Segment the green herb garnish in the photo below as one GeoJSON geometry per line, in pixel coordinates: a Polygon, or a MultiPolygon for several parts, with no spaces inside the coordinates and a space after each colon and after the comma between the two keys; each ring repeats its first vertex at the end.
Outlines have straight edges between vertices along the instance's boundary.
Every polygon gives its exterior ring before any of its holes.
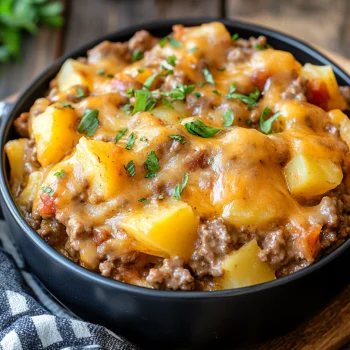
{"type": "Polygon", "coordinates": [[[148,204],[148,200],[145,198],[140,198],[138,201],[145,204],[148,204]]]}
{"type": "Polygon", "coordinates": [[[236,84],[234,83],[233,82],[230,86],[230,90],[228,94],[226,95],[226,99],[238,99],[250,106],[258,106],[257,99],[259,96],[256,95],[256,88],[253,93],[249,94],[248,96],[243,94],[235,93],[236,89],[236,84]]]}
{"type": "Polygon", "coordinates": [[[239,39],[239,35],[240,34],[236,33],[232,35],[231,40],[235,41],[239,39]]]}
{"type": "Polygon", "coordinates": [[[212,91],[212,92],[217,95],[221,96],[221,93],[219,91],[215,90],[212,91]]]}
{"type": "Polygon", "coordinates": [[[142,68],[138,68],[138,73],[143,73],[144,71],[144,69],[142,68]]]}
{"type": "Polygon", "coordinates": [[[82,98],[86,96],[85,93],[82,88],[78,87],[77,89],[77,93],[76,97],[78,98],[82,98]]]}
{"type": "Polygon", "coordinates": [[[162,98],[162,103],[166,106],[171,109],[174,109],[174,107],[166,98],[162,98]]]}
{"type": "Polygon", "coordinates": [[[180,200],[180,198],[187,184],[188,180],[188,174],[186,173],[183,178],[181,186],[181,188],[180,189],[180,185],[177,184],[175,188],[173,197],[178,200],[180,200]]]}
{"type": "Polygon", "coordinates": [[[195,86],[193,85],[187,85],[179,84],[177,87],[169,92],[162,92],[161,95],[164,96],[172,98],[173,101],[178,100],[184,100],[187,94],[191,93],[195,88],[195,86]]]}
{"type": "Polygon", "coordinates": [[[125,104],[123,108],[125,113],[129,115],[131,114],[131,110],[132,106],[129,102],[128,104],[125,104]]]}
{"type": "Polygon", "coordinates": [[[53,196],[54,192],[51,188],[47,186],[43,186],[41,189],[42,191],[46,193],[51,197],[53,196]]]}
{"type": "Polygon", "coordinates": [[[156,176],[156,172],[159,171],[160,168],[158,159],[154,150],[149,153],[148,152],[148,157],[144,164],[145,167],[148,172],[147,173],[145,177],[146,178],[152,178],[156,176]]]}
{"type": "Polygon", "coordinates": [[[193,47],[187,51],[189,52],[187,53],[191,53],[191,54],[198,50],[198,48],[199,47],[195,46],[193,47]]]}
{"type": "Polygon", "coordinates": [[[167,44],[165,43],[169,43],[172,47],[177,48],[179,48],[183,45],[179,41],[173,38],[168,37],[164,37],[166,38],[161,39],[159,43],[160,47],[164,48],[163,47],[167,44]]]}
{"type": "Polygon", "coordinates": [[[199,98],[203,95],[202,94],[198,92],[195,92],[193,93],[195,97],[199,98]]]}
{"type": "Polygon", "coordinates": [[[58,178],[65,178],[66,176],[66,174],[64,170],[62,169],[59,171],[54,173],[54,176],[58,178]]]}
{"type": "Polygon", "coordinates": [[[100,122],[98,118],[99,111],[97,110],[86,109],[86,110],[78,127],[78,132],[86,135],[89,137],[93,136],[97,129],[100,122]]]}
{"type": "Polygon", "coordinates": [[[166,61],[172,66],[175,66],[176,64],[176,56],[174,55],[170,55],[172,56],[167,57],[166,61]]]}
{"type": "Polygon", "coordinates": [[[228,127],[232,126],[234,119],[234,114],[232,110],[230,109],[226,111],[223,116],[224,122],[222,125],[224,127],[228,127]]]}
{"type": "Polygon", "coordinates": [[[245,120],[246,125],[249,126],[253,123],[252,122],[250,119],[246,119],[248,120],[245,120]]]}
{"type": "Polygon", "coordinates": [[[144,142],[148,142],[149,140],[144,136],[143,135],[140,139],[140,141],[144,142]]]}
{"type": "Polygon", "coordinates": [[[194,135],[204,138],[209,138],[213,137],[218,134],[221,130],[222,129],[219,129],[208,126],[200,120],[194,120],[194,121],[186,123],[185,122],[185,127],[188,132],[194,135]]]}
{"type": "Polygon", "coordinates": [[[126,91],[126,95],[130,98],[134,95],[135,90],[133,88],[129,87],[128,87],[126,91]]]}
{"type": "Polygon", "coordinates": [[[131,61],[134,62],[141,60],[143,58],[144,54],[141,50],[137,49],[135,49],[132,54],[132,56],[131,61]]]}
{"type": "Polygon", "coordinates": [[[147,104],[149,97],[150,99],[151,93],[147,90],[136,90],[135,93],[135,97],[136,99],[133,111],[132,110],[132,114],[134,114],[140,111],[145,111],[146,109],[147,104]]]}
{"type": "Polygon", "coordinates": [[[199,82],[197,86],[201,88],[202,87],[206,84],[204,82],[200,82],[200,84],[199,82]]]}
{"type": "Polygon", "coordinates": [[[125,149],[130,150],[131,150],[136,140],[136,135],[133,133],[131,133],[128,138],[126,147],[125,148],[125,149]]]}
{"type": "Polygon", "coordinates": [[[131,160],[127,163],[126,167],[125,165],[124,167],[132,177],[135,176],[135,164],[133,160],[131,160]]]}
{"type": "Polygon", "coordinates": [[[219,71],[222,72],[226,70],[226,67],[221,67],[216,69],[219,71]]]}
{"type": "Polygon", "coordinates": [[[269,107],[265,107],[261,115],[260,120],[260,129],[262,133],[268,134],[272,133],[272,125],[275,120],[281,115],[281,111],[276,113],[271,117],[267,120],[266,119],[271,112],[271,110],[269,107]]]}
{"type": "Polygon", "coordinates": [[[109,73],[108,75],[107,73],[107,77],[110,78],[114,78],[114,74],[109,73]]]}
{"type": "Polygon", "coordinates": [[[164,196],[163,195],[159,195],[158,198],[159,200],[163,200],[164,198],[164,196]]]}
{"type": "Polygon", "coordinates": [[[72,108],[71,104],[59,101],[57,102],[60,103],[62,106],[62,108],[69,108],[73,109],[73,106],[72,108]]]}
{"type": "Polygon", "coordinates": [[[186,140],[183,136],[179,135],[168,135],[168,137],[179,142],[181,143],[179,144],[185,144],[187,141],[186,140]]]}
{"type": "Polygon", "coordinates": [[[101,76],[105,74],[105,70],[104,69],[100,69],[96,71],[96,74],[101,75],[101,76]]]}
{"type": "Polygon", "coordinates": [[[119,130],[116,135],[114,141],[114,143],[118,143],[119,140],[125,135],[128,130],[128,128],[124,128],[120,130],[119,130]]]}
{"type": "Polygon", "coordinates": [[[212,75],[207,67],[203,69],[204,79],[205,77],[206,82],[210,84],[215,85],[215,82],[212,75]]]}
{"type": "Polygon", "coordinates": [[[254,42],[253,47],[259,50],[264,50],[269,48],[270,46],[271,45],[267,45],[263,46],[257,43],[255,43],[254,42]]]}
{"type": "Polygon", "coordinates": [[[147,78],[143,85],[145,88],[149,89],[156,78],[161,74],[158,73],[156,73],[147,78]]]}

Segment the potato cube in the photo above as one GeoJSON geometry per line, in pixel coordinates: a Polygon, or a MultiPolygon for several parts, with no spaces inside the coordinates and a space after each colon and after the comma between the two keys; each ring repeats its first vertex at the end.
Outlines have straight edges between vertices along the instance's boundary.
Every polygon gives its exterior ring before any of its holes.
{"type": "Polygon", "coordinates": [[[87,180],[89,184],[89,192],[97,198],[102,200],[106,200],[117,194],[122,186],[122,180],[126,175],[126,171],[124,168],[124,150],[118,146],[111,142],[106,142],[94,140],[89,140],[82,136],[76,148],[74,170],[75,176],[78,178],[82,178],[87,180]]]}
{"type": "Polygon", "coordinates": [[[311,197],[325,193],[336,187],[341,183],[343,176],[342,171],[340,166],[336,164],[330,159],[313,157],[303,154],[299,154],[292,159],[286,166],[284,169],[284,174],[290,193],[295,196],[311,197]]]}
{"type": "Polygon", "coordinates": [[[192,209],[189,205],[183,202],[174,200],[167,200],[158,205],[151,204],[146,206],[141,211],[132,213],[120,221],[120,227],[137,241],[137,249],[142,252],[166,258],[174,256],[179,256],[187,261],[192,254],[197,236],[197,229],[199,221],[192,209]]]}
{"type": "Polygon", "coordinates": [[[333,123],[337,124],[339,127],[340,135],[342,139],[346,142],[349,148],[350,148],[350,119],[341,111],[337,109],[329,112],[329,115],[333,123]]]}
{"type": "Polygon", "coordinates": [[[98,256],[96,244],[91,240],[87,239],[87,240],[80,241],[79,246],[80,250],[79,253],[81,262],[83,266],[91,270],[93,270],[97,269],[99,262],[99,258],[98,256]]]}
{"type": "Polygon", "coordinates": [[[84,63],[73,59],[69,59],[65,61],[58,74],[57,77],[58,88],[60,92],[64,92],[71,87],[77,85],[83,85],[87,86],[91,91],[92,87],[92,84],[90,76],[92,75],[91,67],[84,63]]]}
{"type": "Polygon", "coordinates": [[[18,194],[18,190],[19,191],[24,178],[24,160],[25,150],[28,139],[24,138],[20,138],[22,139],[12,140],[7,142],[5,146],[5,151],[9,161],[10,167],[10,177],[11,189],[13,194],[18,194]]]}
{"type": "Polygon", "coordinates": [[[36,143],[38,160],[43,167],[59,162],[64,156],[70,152],[77,141],[79,136],[75,130],[75,125],[77,117],[73,109],[67,107],[63,108],[61,104],[57,103],[49,107],[42,113],[37,116],[33,119],[32,127],[33,133],[36,143]]]}
{"type": "Polygon", "coordinates": [[[29,202],[33,201],[43,181],[43,175],[41,171],[37,171],[33,172],[29,175],[27,184],[23,191],[20,194],[18,198],[18,205],[26,207],[29,202]]]}
{"type": "Polygon", "coordinates": [[[239,288],[258,284],[270,281],[276,279],[275,272],[268,263],[261,261],[258,255],[260,250],[256,240],[253,240],[243,246],[237,251],[232,252],[222,263],[222,267],[224,271],[224,276],[218,280],[223,289],[239,288]]]}
{"type": "Polygon", "coordinates": [[[300,75],[308,79],[311,84],[316,81],[323,82],[326,86],[329,97],[329,99],[326,104],[326,109],[329,110],[337,108],[342,110],[346,108],[346,104],[345,100],[339,91],[339,87],[335,76],[331,66],[321,66],[313,65],[308,63],[303,66],[300,75]]]}

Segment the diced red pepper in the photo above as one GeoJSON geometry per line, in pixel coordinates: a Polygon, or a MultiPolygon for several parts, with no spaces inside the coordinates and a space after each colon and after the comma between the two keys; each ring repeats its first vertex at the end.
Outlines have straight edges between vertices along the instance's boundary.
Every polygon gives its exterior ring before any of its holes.
{"type": "Polygon", "coordinates": [[[308,82],[307,93],[307,101],[322,108],[325,110],[327,110],[328,103],[330,99],[330,96],[326,85],[322,80],[314,79],[315,80],[311,80],[308,82]]]}
{"type": "Polygon", "coordinates": [[[40,199],[38,206],[38,211],[41,215],[46,216],[53,216],[56,214],[56,210],[55,203],[54,204],[55,197],[50,197],[50,195],[49,194],[44,192],[44,193],[41,194],[40,199]]]}

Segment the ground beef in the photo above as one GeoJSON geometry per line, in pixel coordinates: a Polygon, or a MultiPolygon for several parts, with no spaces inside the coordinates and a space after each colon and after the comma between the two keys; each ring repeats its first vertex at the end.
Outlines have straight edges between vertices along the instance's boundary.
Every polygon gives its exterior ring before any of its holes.
{"type": "Polygon", "coordinates": [[[282,98],[285,100],[292,100],[307,101],[306,92],[307,94],[307,80],[303,78],[299,77],[298,78],[292,81],[292,82],[286,89],[282,94],[282,98]]]}
{"type": "Polygon", "coordinates": [[[160,268],[154,268],[150,269],[149,273],[146,279],[147,282],[151,284],[154,288],[158,289],[179,290],[194,290],[194,279],[190,272],[187,268],[184,268],[184,260],[177,257],[170,259],[164,259],[163,264],[160,268]]]}
{"type": "Polygon", "coordinates": [[[65,226],[58,222],[56,219],[52,218],[46,218],[48,219],[43,219],[41,222],[40,227],[37,231],[42,238],[52,246],[58,249],[64,246],[67,239],[66,229],[65,226]]]}
{"type": "Polygon", "coordinates": [[[158,43],[159,39],[151,35],[148,31],[144,30],[143,30],[136,32],[134,36],[129,40],[128,44],[128,48],[130,52],[134,52],[132,51],[137,50],[144,52],[149,50],[158,43]]]}
{"type": "Polygon", "coordinates": [[[27,112],[23,113],[21,113],[21,114],[14,122],[14,126],[16,130],[17,133],[22,137],[27,138],[29,137],[28,126],[29,113],[27,112]]]}
{"type": "Polygon", "coordinates": [[[200,225],[198,229],[198,239],[196,243],[195,249],[191,259],[190,266],[191,268],[198,277],[202,277],[206,275],[210,275],[216,277],[223,276],[223,271],[221,267],[221,259],[232,250],[233,240],[226,227],[222,219],[215,219],[217,220],[209,221],[200,225]]]}
{"type": "Polygon", "coordinates": [[[243,39],[239,39],[234,41],[232,41],[232,45],[228,51],[227,56],[227,60],[235,63],[239,63],[243,62],[251,57],[253,53],[259,50],[259,48],[265,48],[267,45],[266,37],[260,35],[257,39],[252,37],[247,40],[243,39]]]}
{"type": "Polygon", "coordinates": [[[28,141],[25,148],[24,161],[24,168],[26,173],[29,174],[40,169],[40,164],[37,159],[37,155],[35,141],[33,140],[28,140],[28,141]]]}
{"type": "Polygon", "coordinates": [[[343,86],[339,87],[339,89],[341,94],[345,99],[348,105],[348,109],[350,106],[350,86],[343,86]]]}

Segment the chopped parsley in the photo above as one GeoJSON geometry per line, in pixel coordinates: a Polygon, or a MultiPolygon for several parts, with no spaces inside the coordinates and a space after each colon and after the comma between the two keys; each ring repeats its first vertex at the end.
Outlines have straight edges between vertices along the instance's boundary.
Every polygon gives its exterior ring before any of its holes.
{"type": "Polygon", "coordinates": [[[249,119],[248,118],[245,122],[247,126],[250,126],[252,123],[253,122],[249,119]]]}
{"type": "Polygon", "coordinates": [[[218,71],[222,72],[226,70],[226,67],[221,67],[217,68],[218,71]]]}
{"type": "Polygon", "coordinates": [[[54,192],[51,188],[47,186],[43,186],[41,189],[42,191],[46,193],[51,197],[53,196],[54,192]]]}
{"type": "Polygon", "coordinates": [[[100,122],[98,118],[99,111],[97,110],[86,109],[86,110],[78,127],[78,132],[86,135],[90,137],[93,136],[97,129],[100,122]]]}
{"type": "Polygon", "coordinates": [[[164,196],[163,195],[159,195],[158,198],[160,200],[164,199],[164,196]]]}
{"type": "Polygon", "coordinates": [[[149,154],[148,152],[148,157],[144,164],[145,167],[148,172],[147,173],[145,177],[146,178],[152,178],[156,176],[156,172],[160,170],[159,162],[155,152],[153,149],[149,154]]]}
{"type": "Polygon", "coordinates": [[[140,198],[138,201],[145,204],[148,204],[148,200],[145,198],[140,198]]]}
{"type": "Polygon", "coordinates": [[[254,92],[248,95],[238,94],[240,93],[235,93],[236,89],[236,85],[237,84],[233,83],[230,85],[230,89],[229,92],[226,96],[226,99],[238,99],[240,100],[249,106],[256,106],[258,105],[257,100],[260,95],[260,93],[257,87],[255,87],[254,92]]]}
{"type": "Polygon", "coordinates": [[[215,82],[212,75],[207,67],[206,66],[203,70],[203,74],[205,79],[207,83],[214,85],[215,85],[215,82]]]}
{"type": "Polygon", "coordinates": [[[188,174],[186,173],[183,178],[181,186],[181,188],[180,189],[180,185],[177,184],[175,188],[173,197],[178,200],[180,200],[180,198],[187,184],[188,180],[188,174]]]}
{"type": "Polygon", "coordinates": [[[120,130],[119,130],[116,135],[114,141],[114,143],[118,143],[119,140],[125,135],[128,130],[128,128],[124,128],[120,130]]]}
{"type": "Polygon", "coordinates": [[[142,68],[138,68],[138,73],[143,73],[144,71],[144,69],[142,68]]]}
{"type": "Polygon", "coordinates": [[[59,171],[54,173],[54,176],[58,178],[65,178],[66,176],[66,174],[64,170],[62,169],[59,171]]]}
{"type": "Polygon", "coordinates": [[[125,149],[130,150],[131,150],[135,142],[137,137],[136,136],[134,133],[131,133],[128,138],[126,147],[125,148],[125,149]]]}
{"type": "Polygon", "coordinates": [[[171,109],[174,109],[174,107],[166,98],[162,98],[162,103],[166,106],[171,109]]]}
{"type": "Polygon", "coordinates": [[[240,34],[236,33],[232,35],[231,40],[235,41],[239,39],[239,35],[240,34]]]}
{"type": "Polygon", "coordinates": [[[156,73],[147,78],[143,85],[145,88],[149,89],[154,81],[159,75],[159,73],[156,73]]]}
{"type": "Polygon", "coordinates": [[[159,43],[160,47],[164,48],[163,47],[167,44],[165,43],[169,43],[172,47],[177,48],[179,48],[183,45],[179,41],[173,38],[169,37],[164,37],[166,38],[161,39],[159,43]]]}
{"type": "Polygon", "coordinates": [[[58,103],[62,105],[62,108],[69,108],[73,109],[73,106],[72,108],[71,104],[64,102],[58,101],[58,103]]]}
{"type": "Polygon", "coordinates": [[[195,92],[193,93],[195,97],[199,98],[203,95],[199,92],[195,92]]]}
{"type": "Polygon", "coordinates": [[[134,95],[135,90],[133,88],[129,87],[128,87],[126,91],[126,95],[130,98],[134,95]]]}
{"type": "Polygon", "coordinates": [[[127,163],[126,167],[125,165],[124,167],[132,177],[135,176],[135,164],[133,160],[131,160],[127,163]]]}
{"type": "Polygon", "coordinates": [[[131,109],[132,105],[129,103],[127,104],[125,104],[123,108],[125,113],[129,115],[130,113],[131,115],[131,109]]]}
{"type": "Polygon", "coordinates": [[[217,95],[220,96],[221,96],[221,93],[219,91],[215,90],[212,91],[212,92],[217,95]]]}
{"type": "Polygon", "coordinates": [[[232,126],[234,119],[234,114],[232,110],[230,109],[226,111],[223,116],[224,122],[222,125],[224,127],[228,127],[232,126]]]}
{"type": "Polygon", "coordinates": [[[218,134],[221,130],[222,129],[219,129],[208,126],[200,120],[194,120],[194,121],[186,123],[185,122],[185,127],[188,132],[194,135],[204,138],[209,138],[213,137],[218,134]]]}
{"type": "Polygon", "coordinates": [[[168,56],[166,60],[168,64],[169,63],[171,66],[175,66],[176,64],[176,56],[174,55],[170,55],[172,56],[168,56]]]}
{"type": "Polygon", "coordinates": [[[187,51],[189,52],[187,53],[193,53],[199,49],[197,48],[199,47],[195,46],[193,47],[187,51]]]}
{"type": "Polygon", "coordinates": [[[135,93],[135,97],[136,99],[133,111],[132,110],[132,114],[134,114],[140,111],[145,111],[147,106],[147,104],[151,95],[150,91],[146,90],[136,90],[135,93]]]}
{"type": "Polygon", "coordinates": [[[257,43],[255,43],[254,42],[253,47],[259,50],[264,50],[269,48],[270,46],[271,45],[266,45],[264,46],[257,43]]]}
{"type": "Polygon", "coordinates": [[[114,74],[110,74],[112,73],[106,75],[108,76],[106,77],[110,78],[114,78],[114,74]]]}
{"type": "Polygon", "coordinates": [[[185,138],[183,136],[179,135],[168,135],[168,137],[179,142],[181,144],[185,144],[187,142],[185,138]]]}
{"type": "Polygon", "coordinates": [[[131,57],[132,62],[135,62],[141,60],[143,58],[144,54],[141,50],[137,49],[135,49],[132,54],[132,59],[131,57]]]}
{"type": "Polygon", "coordinates": [[[187,85],[179,84],[177,87],[169,92],[162,92],[161,95],[163,96],[170,97],[173,101],[178,100],[184,100],[187,94],[191,93],[195,88],[195,85],[187,85]]]}
{"type": "Polygon", "coordinates": [[[76,97],[78,98],[82,98],[86,96],[85,93],[82,88],[78,87],[77,89],[77,93],[76,97]]]}
{"type": "Polygon", "coordinates": [[[101,76],[105,74],[105,70],[104,69],[100,69],[96,71],[96,74],[101,75],[101,76]]]}
{"type": "Polygon", "coordinates": [[[209,160],[209,164],[212,165],[214,164],[214,157],[211,157],[209,160]]]}
{"type": "Polygon", "coordinates": [[[276,113],[271,117],[267,120],[266,119],[271,112],[271,110],[269,107],[265,107],[261,115],[260,120],[260,129],[262,133],[268,134],[272,133],[272,125],[275,120],[281,115],[281,111],[276,113]]]}
{"type": "Polygon", "coordinates": [[[149,140],[144,136],[143,135],[140,139],[140,141],[144,142],[148,142],[149,140]]]}
{"type": "Polygon", "coordinates": [[[200,87],[202,87],[206,84],[204,82],[200,82],[200,84],[199,82],[197,86],[200,87]]]}

